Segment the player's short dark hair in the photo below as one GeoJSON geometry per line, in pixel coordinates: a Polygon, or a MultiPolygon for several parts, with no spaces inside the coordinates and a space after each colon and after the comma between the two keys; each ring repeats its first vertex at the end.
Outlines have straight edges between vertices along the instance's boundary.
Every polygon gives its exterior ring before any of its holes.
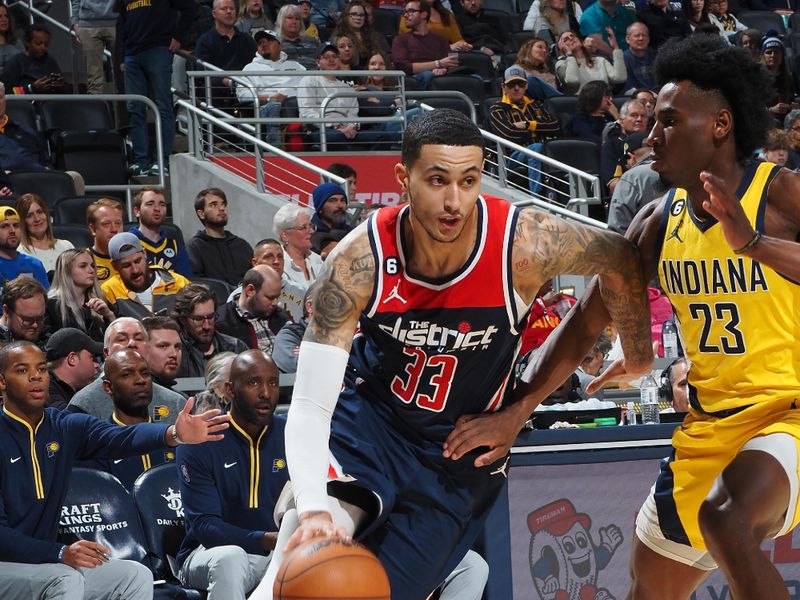
{"type": "Polygon", "coordinates": [[[403,163],[408,169],[419,158],[423,145],[474,146],[479,147],[483,152],[484,142],[479,127],[461,112],[451,109],[437,109],[425,112],[414,120],[406,129],[403,138],[401,157],[403,163]]]}
{"type": "Polygon", "coordinates": [[[750,157],[757,148],[763,145],[768,131],[775,125],[767,109],[767,95],[773,90],[772,77],[763,65],[756,61],[747,49],[729,46],[719,35],[694,34],[682,40],[672,39],[660,48],[655,64],[655,71],[659,86],[671,82],[689,81],[701,91],[721,94],[731,109],[734,123],[734,136],[737,160],[743,161],[750,157]]]}
{"type": "Polygon", "coordinates": [[[41,351],[41,349],[32,342],[25,340],[16,340],[3,345],[0,348],[0,373],[4,372],[8,367],[9,360],[12,353],[19,348],[28,347],[29,346],[41,351]]]}

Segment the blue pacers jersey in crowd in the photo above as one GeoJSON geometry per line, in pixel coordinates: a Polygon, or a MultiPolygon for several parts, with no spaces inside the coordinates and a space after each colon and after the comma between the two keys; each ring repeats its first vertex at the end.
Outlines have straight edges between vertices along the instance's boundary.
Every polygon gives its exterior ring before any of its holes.
{"type": "Polygon", "coordinates": [[[477,239],[472,253],[461,269],[446,278],[431,280],[412,275],[405,270],[408,252],[403,243],[404,218],[409,210],[409,205],[381,209],[371,217],[367,228],[376,266],[375,290],[360,320],[360,329],[354,341],[348,380],[360,396],[375,400],[374,408],[411,439],[433,442],[439,449],[460,415],[498,410],[513,388],[513,367],[520,345],[520,323],[528,309],[513,291],[511,271],[512,242],[519,211],[502,199],[482,196],[477,203],[477,239]]]}

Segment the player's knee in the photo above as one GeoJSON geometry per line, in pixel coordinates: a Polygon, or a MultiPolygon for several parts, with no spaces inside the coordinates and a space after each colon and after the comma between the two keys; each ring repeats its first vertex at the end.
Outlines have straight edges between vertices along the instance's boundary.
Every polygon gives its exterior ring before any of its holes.
{"type": "Polygon", "coordinates": [[[226,574],[246,572],[249,566],[249,561],[248,556],[245,550],[238,546],[231,545],[229,546],[222,546],[214,548],[214,555],[210,562],[210,570],[217,574],[223,573],[226,574]]]}
{"type": "Polygon", "coordinates": [[[735,508],[730,498],[723,499],[716,496],[709,496],[702,503],[699,510],[698,520],[700,528],[707,545],[712,548],[725,545],[736,538],[740,538],[745,532],[741,530],[741,518],[737,519],[735,508]]]}
{"type": "Polygon", "coordinates": [[[129,592],[129,598],[140,597],[137,595],[140,591],[147,590],[152,590],[153,582],[153,574],[147,567],[137,562],[125,560],[121,562],[120,577],[123,588],[129,592]]]}
{"type": "Polygon", "coordinates": [[[79,570],[64,564],[53,565],[53,578],[50,587],[60,590],[83,590],[85,586],[85,582],[83,574],[79,570]]]}

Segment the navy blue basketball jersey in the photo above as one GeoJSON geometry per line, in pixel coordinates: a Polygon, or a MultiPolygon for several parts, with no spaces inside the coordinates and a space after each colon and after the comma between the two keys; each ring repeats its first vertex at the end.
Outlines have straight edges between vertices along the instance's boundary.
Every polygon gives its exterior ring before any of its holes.
{"type": "Polygon", "coordinates": [[[457,418],[464,414],[497,411],[513,389],[513,368],[520,346],[521,323],[526,316],[527,307],[513,290],[511,268],[512,243],[519,211],[503,199],[483,196],[476,204],[478,234],[474,249],[462,268],[446,278],[431,280],[413,276],[407,272],[403,232],[409,205],[381,209],[369,218],[368,233],[376,267],[374,292],[360,319],[360,329],[355,338],[351,355],[352,379],[359,395],[372,400],[374,408],[411,437],[441,442],[451,431],[457,418]]]}

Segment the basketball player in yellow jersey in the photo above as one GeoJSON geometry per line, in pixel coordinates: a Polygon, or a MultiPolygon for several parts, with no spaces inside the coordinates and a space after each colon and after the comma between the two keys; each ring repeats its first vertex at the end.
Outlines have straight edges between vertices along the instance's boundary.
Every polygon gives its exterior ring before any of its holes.
{"type": "MultiPolygon", "coordinates": [[[[628,598],[636,600],[686,600],[710,570],[718,565],[727,576],[733,600],[789,599],[786,585],[759,546],[763,540],[789,531],[798,523],[798,451],[800,447],[800,267],[800,175],[766,163],[752,165],[747,162],[772,125],[763,93],[771,88],[765,72],[743,49],[729,47],[717,36],[696,35],[661,47],[655,68],[662,86],[656,108],[656,123],[648,139],[656,157],[652,166],[673,189],[663,198],[644,207],[626,235],[638,245],[646,279],[657,275],[674,305],[689,360],[690,414],[673,436],[673,452],[638,514],[632,557],[633,582],[628,598]]],[[[590,289],[544,346],[532,383],[523,393],[530,402],[540,401],[577,366],[609,319],[595,289],[590,289]]],[[[446,443],[455,458],[477,446],[490,446],[504,426],[502,415],[462,418],[446,443]]],[[[588,390],[609,381],[630,379],[616,362],[588,390]]]]}

